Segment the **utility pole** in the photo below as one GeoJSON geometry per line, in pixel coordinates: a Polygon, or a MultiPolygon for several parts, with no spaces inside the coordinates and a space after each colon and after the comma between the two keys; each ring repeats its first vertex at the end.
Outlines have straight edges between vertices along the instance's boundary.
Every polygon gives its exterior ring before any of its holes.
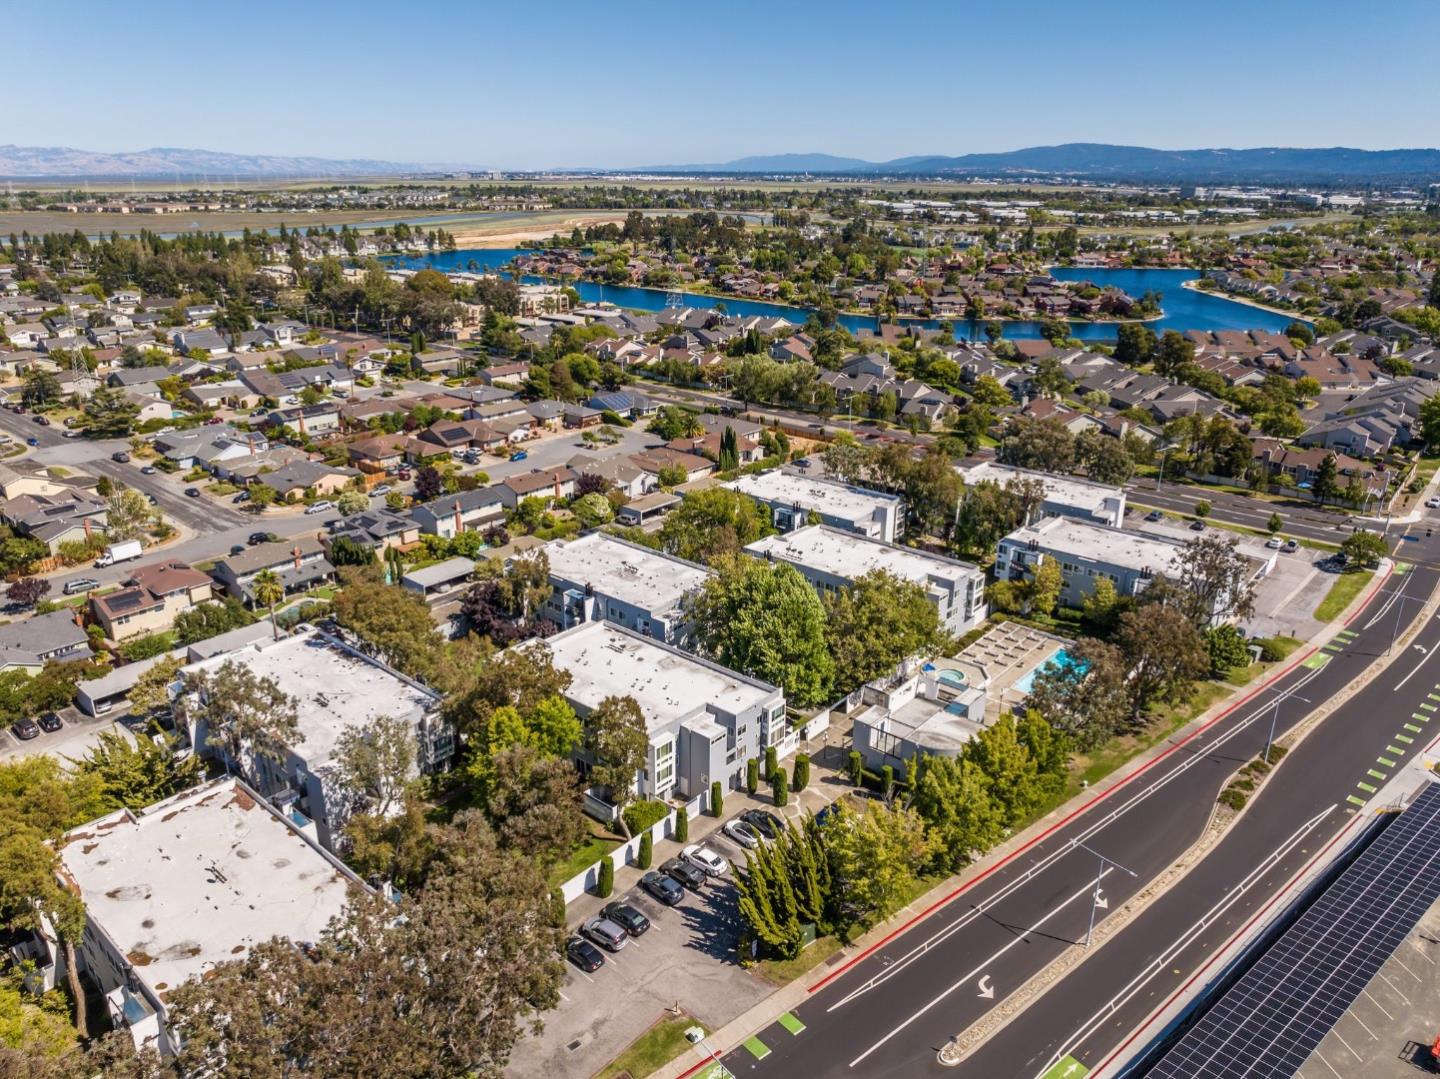
{"type": "Polygon", "coordinates": [[[1102,906],[1108,908],[1108,901],[1102,900],[1100,884],[1109,868],[1119,869],[1133,878],[1137,877],[1136,873],[1080,842],[1076,841],[1074,845],[1098,858],[1097,874],[1092,892],[1092,903],[1084,945],[1087,949],[1091,944],[1096,917],[1096,913],[1102,906]]]}

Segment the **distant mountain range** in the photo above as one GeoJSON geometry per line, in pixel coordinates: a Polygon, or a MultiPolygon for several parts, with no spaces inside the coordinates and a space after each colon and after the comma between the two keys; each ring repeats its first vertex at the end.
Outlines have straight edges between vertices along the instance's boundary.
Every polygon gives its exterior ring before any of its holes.
{"type": "Polygon", "coordinates": [[[366,159],[337,160],[315,157],[271,155],[247,155],[195,149],[157,148],[121,153],[105,153],[62,147],[25,147],[0,144],[0,178],[25,178],[44,179],[122,177],[168,178],[178,174],[183,179],[206,177],[218,181],[229,177],[250,178],[396,175],[401,174],[462,168],[454,165],[418,165],[366,159]]]}
{"type": "Polygon", "coordinates": [[[914,156],[879,162],[821,154],[787,154],[745,157],[727,163],[680,166],[648,166],[645,171],[682,173],[793,174],[799,172],[842,175],[933,176],[952,175],[1007,177],[1042,175],[1116,181],[1180,182],[1362,183],[1369,181],[1440,181],[1440,149],[1365,150],[1342,147],[1167,150],[1093,143],[1072,143],[1005,152],[946,156],[914,156]]]}

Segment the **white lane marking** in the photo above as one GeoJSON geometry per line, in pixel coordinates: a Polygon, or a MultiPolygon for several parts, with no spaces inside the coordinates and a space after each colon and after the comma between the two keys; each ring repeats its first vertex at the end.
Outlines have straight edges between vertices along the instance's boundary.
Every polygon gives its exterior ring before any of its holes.
{"type": "Polygon", "coordinates": [[[1434,649],[1424,654],[1421,659],[1401,681],[1396,684],[1393,688],[1397,691],[1405,685],[1420,669],[1426,663],[1438,653],[1440,653],[1440,649],[1434,649]]]}
{"type": "MultiPolygon", "coordinates": [[[[1365,1031],[1372,1040],[1378,1040],[1377,1035],[1361,1017],[1356,1013],[1352,1011],[1350,1015],[1365,1031]]],[[[1394,1017],[1380,1007],[1373,997],[1366,993],[1365,995],[1384,1013],[1390,1018],[1392,1022],[1394,1017]]]]}
{"type": "Polygon", "coordinates": [[[1072,1055],[1084,1041],[1109,1020],[1112,1015],[1137,994],[1178,955],[1223,915],[1262,877],[1275,866],[1281,864],[1287,855],[1304,841],[1307,835],[1336,809],[1332,805],[1307,821],[1236,884],[1208,911],[1164,950],[1128,984],[1063,1042],[1038,1074],[1043,1075],[1066,1055],[1072,1055]]]}
{"type": "Polygon", "coordinates": [[[1335,1075],[1337,1079],[1344,1079],[1344,1078],[1317,1049],[1315,1056],[1329,1069],[1331,1073],[1335,1075]]]}
{"type": "Polygon", "coordinates": [[[1345,1048],[1358,1060],[1363,1060],[1364,1058],[1354,1050],[1352,1046],[1339,1034],[1338,1030],[1334,1031],[1336,1037],[1345,1048]]]}
{"type": "MultiPolygon", "coordinates": [[[[1028,935],[1040,928],[1076,900],[1090,896],[1095,883],[1091,881],[1054,907],[1026,930],[1018,934],[1009,942],[917,1011],[850,1063],[849,1067],[854,1067],[880,1048],[956,990],[968,983],[978,975],[992,967],[995,962],[1019,944],[1026,943],[1028,935]]],[[[1107,865],[1098,875],[1102,878],[1112,870],[1107,865]]]]}
{"type": "MultiPolygon", "coordinates": [[[[929,951],[969,925],[1075,849],[1077,844],[1086,842],[1238,735],[1260,719],[1268,719],[1276,704],[1273,698],[1256,706],[1250,714],[1208,743],[1185,746],[1192,752],[1180,756],[1178,763],[1084,829],[1081,833],[1052,851],[988,898],[977,904],[888,965],[827,1009],[833,1011],[885,982],[929,951]]],[[[1322,674],[1324,667],[1310,670],[1278,697],[1282,702],[1322,674]]]]}

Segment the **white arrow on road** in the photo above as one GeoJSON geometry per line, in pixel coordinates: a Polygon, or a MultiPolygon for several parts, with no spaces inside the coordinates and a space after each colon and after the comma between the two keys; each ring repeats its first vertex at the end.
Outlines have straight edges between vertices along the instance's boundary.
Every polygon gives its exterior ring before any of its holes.
{"type": "Polygon", "coordinates": [[[1102,889],[1096,888],[1094,896],[1094,905],[1099,909],[1108,909],[1108,899],[1104,898],[1102,889]]]}
{"type": "Polygon", "coordinates": [[[987,999],[993,999],[995,996],[994,986],[990,984],[990,975],[985,975],[980,978],[978,983],[979,989],[978,996],[987,999]]]}
{"type": "Polygon", "coordinates": [[[1072,1062],[1062,1074],[1062,1077],[1068,1077],[1075,1073],[1079,1066],[1078,1062],[1072,1062]]]}

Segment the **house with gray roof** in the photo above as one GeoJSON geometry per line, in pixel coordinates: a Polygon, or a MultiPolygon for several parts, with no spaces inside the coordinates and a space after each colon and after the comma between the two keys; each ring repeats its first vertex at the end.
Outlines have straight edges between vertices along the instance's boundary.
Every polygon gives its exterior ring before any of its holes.
{"type": "Polygon", "coordinates": [[[18,669],[30,674],[38,673],[47,662],[83,659],[90,655],[88,636],[78,621],[78,612],[62,609],[0,626],[0,671],[18,669]]]}

